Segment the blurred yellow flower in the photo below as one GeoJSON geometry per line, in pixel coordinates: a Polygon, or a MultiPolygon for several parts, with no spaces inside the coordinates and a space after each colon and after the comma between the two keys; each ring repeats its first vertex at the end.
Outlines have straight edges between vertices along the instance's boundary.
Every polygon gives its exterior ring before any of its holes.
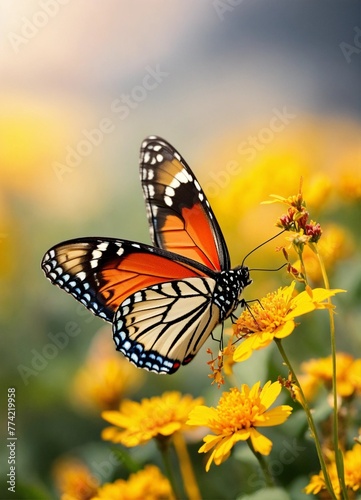
{"type": "MultiPolygon", "coordinates": [[[[356,392],[361,392],[361,359],[355,360],[351,355],[340,352],[336,354],[336,372],[337,392],[342,397],[348,397],[352,395],[356,392]]],[[[301,364],[301,369],[305,374],[302,379],[301,385],[306,398],[309,399],[313,396],[322,382],[330,389],[332,385],[332,356],[310,360],[301,364]]]]}
{"type": "Polygon", "coordinates": [[[324,206],[325,200],[329,200],[330,194],[332,192],[333,186],[328,172],[319,172],[315,171],[312,176],[309,180],[309,185],[307,188],[307,205],[314,210],[324,206]]]}
{"type": "Polygon", "coordinates": [[[90,498],[92,500],[174,500],[171,486],[167,478],[164,477],[156,466],[152,465],[148,465],[144,469],[130,475],[128,480],[119,479],[112,483],[107,483],[99,488],[96,495],[90,498]]]}
{"type": "Polygon", "coordinates": [[[302,315],[318,309],[333,307],[325,300],[332,296],[343,291],[339,289],[328,290],[321,288],[312,289],[308,288],[294,297],[295,281],[290,286],[278,289],[276,292],[270,293],[259,301],[246,309],[241,315],[234,326],[235,335],[246,339],[236,348],[233,358],[237,362],[241,362],[249,358],[254,350],[258,350],[267,346],[271,343],[274,338],[280,339],[289,336],[293,331],[296,325],[295,318],[302,315]]]}
{"type": "Polygon", "coordinates": [[[360,152],[359,143],[346,152],[340,162],[339,176],[336,183],[336,186],[341,196],[347,201],[354,201],[356,202],[361,200],[361,181],[360,158],[360,152]]]}
{"type": "Polygon", "coordinates": [[[199,453],[205,453],[214,448],[206,464],[206,471],[209,471],[212,461],[218,466],[229,457],[232,447],[239,441],[250,440],[255,451],[265,455],[270,453],[272,446],[272,442],[257,431],[256,427],[268,427],[282,424],[292,412],[292,407],[285,405],[279,406],[273,409],[269,410],[281,391],[281,385],[277,382],[268,381],[261,391],[259,381],[251,388],[244,383],[240,389],[232,388],[227,392],[223,392],[217,407],[198,406],[191,411],[188,421],[188,425],[201,426],[208,426],[214,434],[205,436],[203,446],[199,449],[199,453]]]}
{"type": "Polygon", "coordinates": [[[116,443],[120,443],[128,447],[131,447],[146,443],[153,438],[161,439],[165,437],[169,437],[175,432],[187,429],[186,422],[190,411],[196,406],[202,404],[202,398],[193,399],[190,395],[183,395],[175,390],[171,392],[165,392],[162,396],[143,399],[140,403],[128,400],[125,400],[121,403],[119,411],[107,411],[102,413],[103,418],[115,426],[104,429],[102,433],[102,438],[116,443]]]}
{"type": "Polygon", "coordinates": [[[136,390],[140,385],[144,378],[143,372],[132,365],[114,349],[110,328],[107,325],[98,332],[93,341],[86,360],[84,364],[75,375],[73,386],[72,394],[74,401],[81,409],[88,408],[94,408],[97,410],[108,410],[117,408],[124,396],[136,390]]]}
{"type": "MultiPolygon", "coordinates": [[[[354,491],[358,491],[361,487],[361,445],[357,442],[351,450],[344,452],[344,458],[345,484],[347,489],[354,491]]],[[[320,473],[311,477],[310,483],[306,486],[304,490],[306,494],[317,494],[326,489],[323,472],[321,470],[320,473]]],[[[327,468],[333,488],[338,499],[341,499],[341,494],[337,469],[334,459],[329,464],[327,468]]]]}
{"type": "Polygon", "coordinates": [[[61,494],[61,500],[90,500],[96,493],[99,484],[97,480],[85,465],[79,461],[74,459],[68,459],[57,462],[53,470],[56,485],[61,494]]]}

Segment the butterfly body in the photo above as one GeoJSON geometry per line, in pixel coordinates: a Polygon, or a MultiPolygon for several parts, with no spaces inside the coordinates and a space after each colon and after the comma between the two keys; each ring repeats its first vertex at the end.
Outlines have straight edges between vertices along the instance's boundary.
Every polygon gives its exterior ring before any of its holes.
{"type": "Polygon", "coordinates": [[[121,239],[107,238],[81,238],[60,243],[48,251],[43,259],[42,268],[50,281],[72,295],[93,313],[113,324],[113,336],[117,349],[138,367],[159,373],[173,373],[181,366],[190,362],[217,325],[229,317],[240,303],[243,289],[251,283],[247,267],[241,266],[231,269],[228,251],[221,231],[208,202],[195,176],[181,156],[163,139],[152,136],[143,142],[141,150],[140,173],[153,246],[121,239]]]}

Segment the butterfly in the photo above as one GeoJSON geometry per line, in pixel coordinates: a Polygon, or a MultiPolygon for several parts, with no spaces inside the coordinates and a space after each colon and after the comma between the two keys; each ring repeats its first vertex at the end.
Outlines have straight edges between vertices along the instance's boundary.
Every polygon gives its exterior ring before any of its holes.
{"type": "Polygon", "coordinates": [[[183,158],[169,143],[157,136],[150,136],[142,142],[140,156],[140,176],[153,246],[122,239],[95,237],[79,238],[57,244],[46,253],[42,261],[42,268],[50,281],[72,295],[95,315],[113,324],[113,337],[117,350],[121,352],[136,366],[161,374],[172,374],[192,360],[216,326],[223,323],[243,301],[241,295],[245,287],[251,284],[248,267],[242,265],[232,269],[228,250],[221,230],[208,201],[194,174],[183,158]]]}

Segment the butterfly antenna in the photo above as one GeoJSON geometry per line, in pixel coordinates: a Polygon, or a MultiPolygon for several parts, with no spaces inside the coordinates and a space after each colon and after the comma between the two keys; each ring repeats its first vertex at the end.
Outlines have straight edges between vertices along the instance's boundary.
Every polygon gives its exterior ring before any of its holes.
{"type": "Polygon", "coordinates": [[[248,270],[251,271],[268,271],[266,272],[273,271],[278,271],[282,269],[288,265],[289,264],[285,263],[280,266],[281,267],[275,268],[252,268],[248,270]]]}
{"type": "MultiPolygon", "coordinates": [[[[285,230],[282,230],[282,231],[275,235],[270,238],[254,248],[247,254],[246,255],[243,260],[241,265],[244,266],[244,263],[247,258],[253,253],[260,248],[274,239],[281,235],[285,230]]],[[[284,266],[280,266],[282,267],[276,270],[278,270],[282,268],[284,266]]]]}

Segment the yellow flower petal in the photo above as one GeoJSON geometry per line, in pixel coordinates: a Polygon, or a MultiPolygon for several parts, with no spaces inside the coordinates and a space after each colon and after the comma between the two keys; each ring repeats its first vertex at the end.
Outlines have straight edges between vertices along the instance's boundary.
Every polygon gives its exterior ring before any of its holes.
{"type": "Polygon", "coordinates": [[[260,398],[261,402],[265,407],[266,409],[270,407],[274,402],[280,393],[282,388],[281,384],[278,381],[271,384],[270,382],[266,383],[263,388],[260,394],[260,398]]]}
{"type": "Polygon", "coordinates": [[[213,461],[216,450],[214,449],[210,455],[208,461],[207,461],[205,469],[207,473],[210,469],[210,467],[213,461]]]}
{"type": "Polygon", "coordinates": [[[269,455],[270,452],[272,448],[272,441],[271,441],[263,435],[258,432],[254,427],[250,431],[250,437],[253,447],[255,451],[260,453],[265,456],[269,455]]]}
{"type": "Polygon", "coordinates": [[[322,302],[338,293],[346,293],[346,290],[340,289],[331,289],[317,288],[312,290],[312,300],[317,303],[322,302]]]}
{"type": "Polygon", "coordinates": [[[284,338],[290,335],[293,331],[295,327],[295,323],[294,320],[286,320],[282,325],[275,330],[274,335],[277,338],[284,338]]]}
{"type": "Polygon", "coordinates": [[[230,451],[235,443],[234,435],[230,435],[230,436],[223,437],[223,438],[216,447],[215,460],[215,461],[221,459],[224,455],[229,455],[230,451]]]}
{"type": "Polygon", "coordinates": [[[205,423],[212,419],[216,418],[217,414],[216,410],[214,408],[201,405],[194,408],[190,413],[188,419],[186,423],[189,425],[196,425],[201,426],[208,425],[205,423]]]}
{"type": "Polygon", "coordinates": [[[250,357],[253,351],[253,350],[257,350],[267,346],[271,343],[273,339],[273,335],[268,332],[262,332],[260,333],[256,333],[245,339],[236,349],[233,355],[233,360],[237,362],[244,361],[250,357]]]}
{"type": "Polygon", "coordinates": [[[199,450],[199,453],[206,452],[207,452],[212,448],[218,444],[223,438],[223,436],[206,435],[203,439],[204,441],[204,443],[199,450]]]}
{"type": "Polygon", "coordinates": [[[263,427],[279,425],[285,422],[289,416],[292,412],[292,407],[285,405],[281,405],[264,413],[263,418],[265,419],[261,420],[261,419],[256,423],[257,427],[263,427]]]}

